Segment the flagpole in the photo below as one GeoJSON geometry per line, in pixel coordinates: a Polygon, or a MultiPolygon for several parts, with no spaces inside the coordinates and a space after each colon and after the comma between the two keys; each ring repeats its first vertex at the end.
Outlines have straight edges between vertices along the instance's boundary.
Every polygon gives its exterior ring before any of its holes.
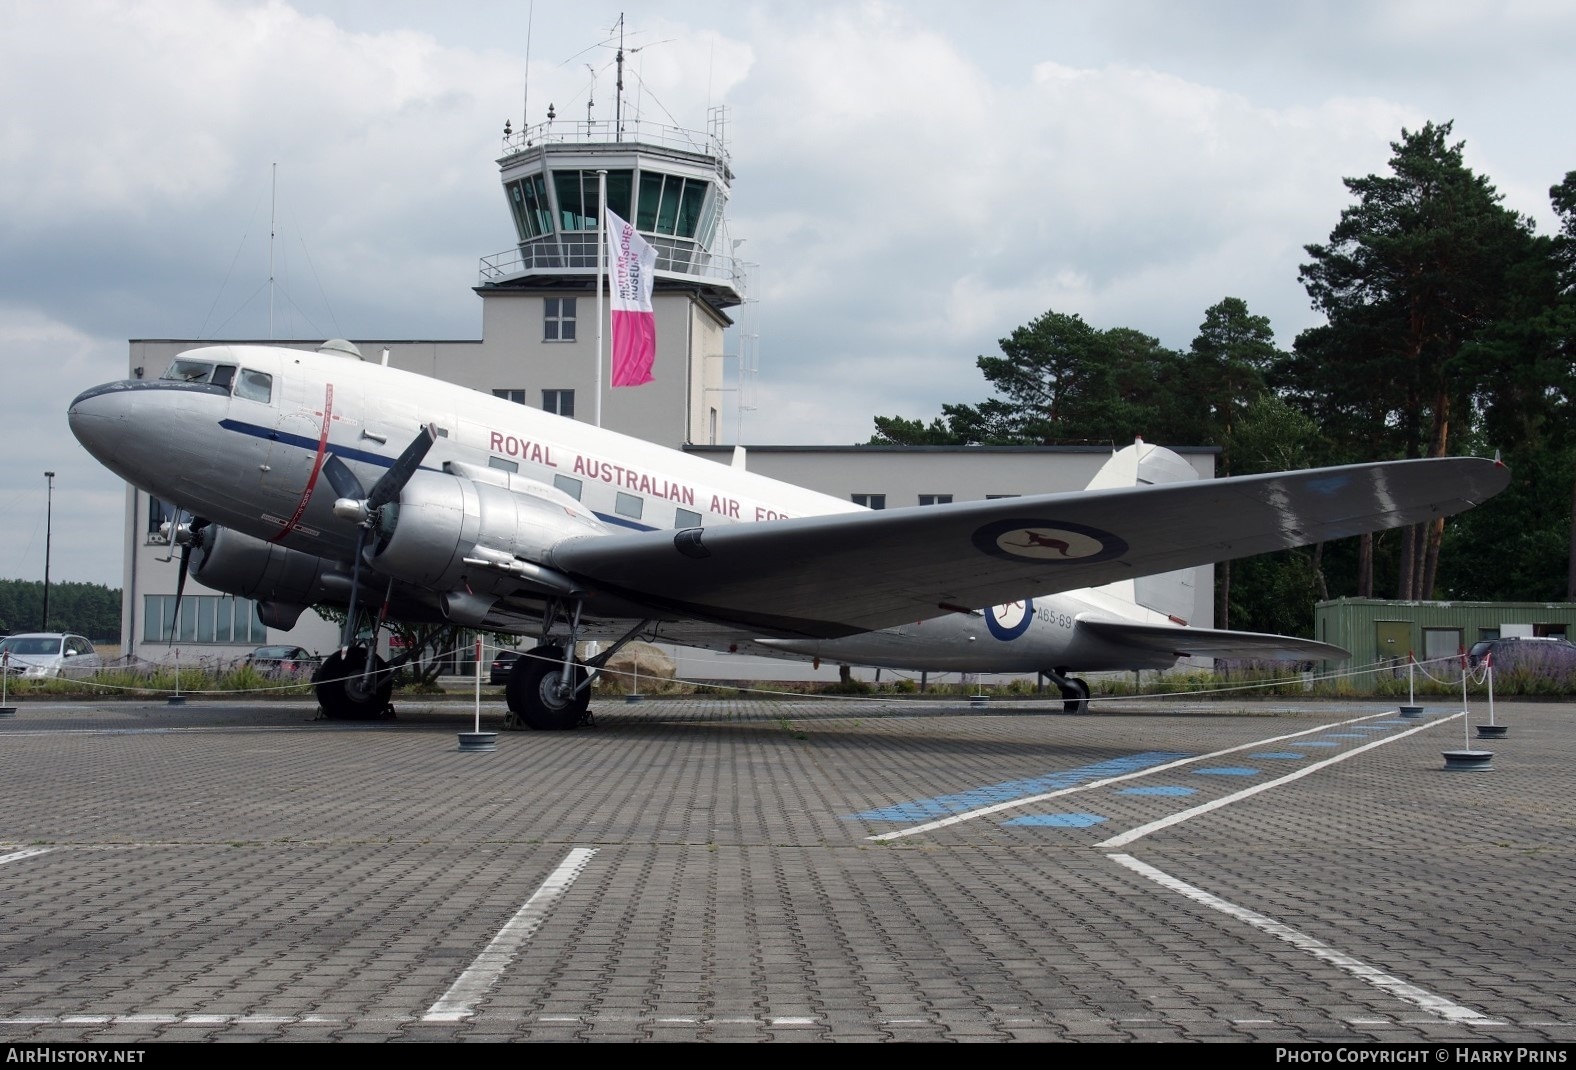
{"type": "Polygon", "coordinates": [[[606,169],[598,169],[597,273],[596,284],[596,360],[594,418],[595,426],[601,427],[604,299],[603,300],[606,248],[605,234],[606,222],[606,169]]]}

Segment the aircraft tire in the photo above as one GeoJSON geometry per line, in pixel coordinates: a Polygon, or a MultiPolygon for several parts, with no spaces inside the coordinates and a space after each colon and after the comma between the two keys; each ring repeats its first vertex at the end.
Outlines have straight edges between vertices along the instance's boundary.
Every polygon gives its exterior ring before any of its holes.
{"type": "MultiPolygon", "coordinates": [[[[580,724],[589,705],[589,687],[581,688],[567,700],[558,693],[559,678],[562,671],[563,649],[556,646],[542,646],[529,651],[515,662],[506,687],[506,701],[510,711],[524,725],[534,730],[552,731],[572,729],[580,724]]],[[[574,681],[577,687],[587,679],[587,669],[577,662],[574,672],[574,681]]]]}
{"type": "Polygon", "coordinates": [[[1086,681],[1078,678],[1068,678],[1069,687],[1061,689],[1064,699],[1064,713],[1088,713],[1090,689],[1086,681]]]}
{"type": "Polygon", "coordinates": [[[388,716],[391,710],[390,703],[393,687],[392,675],[386,671],[386,662],[373,653],[373,677],[364,685],[361,676],[368,652],[363,648],[353,648],[343,658],[337,651],[324,660],[313,676],[314,691],[325,718],[331,720],[374,720],[388,716]]]}

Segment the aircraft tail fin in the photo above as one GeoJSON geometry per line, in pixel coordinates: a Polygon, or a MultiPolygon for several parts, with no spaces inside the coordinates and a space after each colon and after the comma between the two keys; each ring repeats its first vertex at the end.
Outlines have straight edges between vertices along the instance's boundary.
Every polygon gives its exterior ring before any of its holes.
{"type": "MultiPolygon", "coordinates": [[[[1097,490],[1192,481],[1199,477],[1191,464],[1170,449],[1146,443],[1140,437],[1131,445],[1115,452],[1095,475],[1086,489],[1097,490]]],[[[1111,584],[1099,589],[1105,594],[1159,614],[1177,623],[1186,623],[1194,616],[1196,601],[1196,569],[1185,569],[1111,584]]]]}

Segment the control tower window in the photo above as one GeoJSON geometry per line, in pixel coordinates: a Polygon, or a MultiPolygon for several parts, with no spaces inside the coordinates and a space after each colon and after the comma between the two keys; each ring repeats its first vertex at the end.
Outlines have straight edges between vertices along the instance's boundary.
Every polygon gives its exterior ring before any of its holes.
{"type": "MultiPolygon", "coordinates": [[[[598,175],[593,170],[554,170],[553,175],[554,189],[558,204],[560,230],[565,232],[582,231],[596,231],[598,227],[598,175]]],[[[632,191],[632,172],[627,170],[609,172],[607,176],[607,203],[622,217],[627,217],[632,191]]]]}
{"type": "Polygon", "coordinates": [[[544,177],[540,174],[534,174],[508,184],[507,192],[521,242],[541,236],[552,231],[552,218],[544,177]]]}
{"type": "Polygon", "coordinates": [[[576,337],[576,298],[556,298],[550,297],[544,299],[544,332],[543,336],[545,341],[574,341],[576,337]]]}
{"type": "Polygon", "coordinates": [[[644,171],[641,176],[639,209],[636,222],[637,229],[653,234],[690,238],[696,237],[709,184],[704,180],[644,171]]]}

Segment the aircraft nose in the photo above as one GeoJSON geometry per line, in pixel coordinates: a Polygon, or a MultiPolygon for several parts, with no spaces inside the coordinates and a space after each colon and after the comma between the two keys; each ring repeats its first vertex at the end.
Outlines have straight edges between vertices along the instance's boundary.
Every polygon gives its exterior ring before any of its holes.
{"type": "Polygon", "coordinates": [[[68,408],[68,422],[75,437],[95,458],[105,463],[111,461],[123,436],[124,424],[129,407],[127,395],[127,381],[104,384],[84,391],[75,398],[68,408]]]}

